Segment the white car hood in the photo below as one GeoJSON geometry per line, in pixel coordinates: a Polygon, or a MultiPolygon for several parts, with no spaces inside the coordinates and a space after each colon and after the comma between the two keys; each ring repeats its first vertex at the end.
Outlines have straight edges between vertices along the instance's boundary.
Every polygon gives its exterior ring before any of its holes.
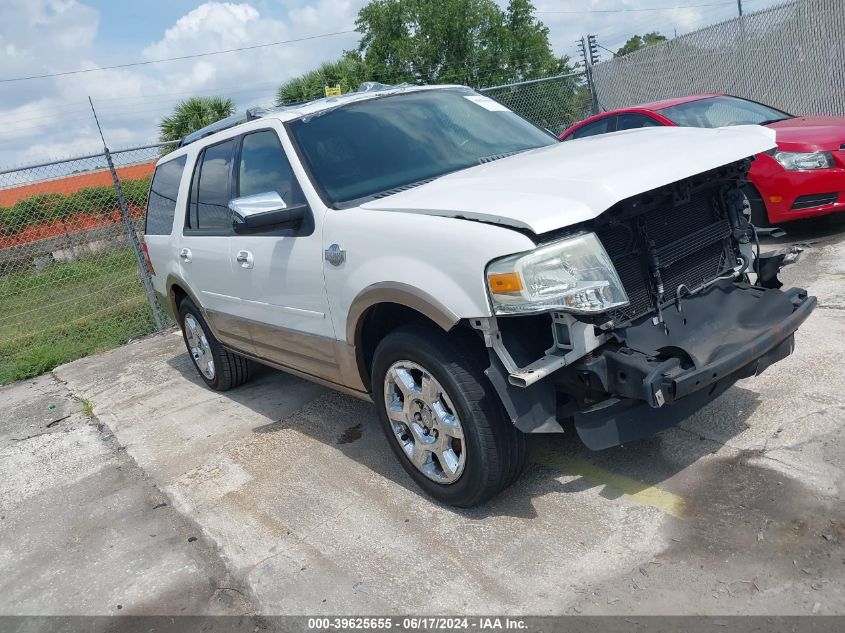
{"type": "Polygon", "coordinates": [[[759,126],[736,126],[731,128],[709,129],[672,127],[637,129],[559,143],[453,173],[412,189],[365,203],[362,208],[388,211],[463,218],[524,229],[540,234],[595,218],[621,200],[741,159],[775,148],[775,131],[759,126]]]}

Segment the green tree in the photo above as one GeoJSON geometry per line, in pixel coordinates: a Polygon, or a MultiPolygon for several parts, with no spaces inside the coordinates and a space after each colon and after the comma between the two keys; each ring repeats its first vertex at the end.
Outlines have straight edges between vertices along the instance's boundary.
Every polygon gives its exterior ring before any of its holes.
{"type": "Polygon", "coordinates": [[[356,90],[361,83],[368,80],[368,75],[363,61],[356,51],[346,51],[338,61],[322,64],[316,69],[294,78],[281,85],[277,92],[277,103],[282,104],[310,100],[324,96],[325,86],[332,86],[340,85],[343,93],[356,90]]]}
{"type": "Polygon", "coordinates": [[[624,46],[617,50],[617,56],[623,56],[649,46],[667,41],[667,37],[658,32],[650,32],[643,35],[635,35],[628,39],[624,46]]]}
{"type": "Polygon", "coordinates": [[[548,29],[534,17],[534,7],[529,0],[510,0],[505,12],[492,0],[373,0],[359,11],[356,27],[361,34],[359,49],[371,79],[388,83],[403,81],[426,83],[458,83],[481,86],[540,76],[555,71],[560,60],[555,58],[548,41],[548,29]]]}
{"type": "Polygon", "coordinates": [[[510,75],[509,80],[531,79],[560,71],[559,64],[563,61],[563,66],[568,66],[565,60],[555,59],[548,40],[549,29],[534,17],[535,8],[529,0],[510,0],[506,12],[507,37],[506,42],[506,54],[507,70],[510,75]]]}
{"type": "Polygon", "coordinates": [[[277,90],[277,103],[282,104],[322,97],[326,86],[340,85],[343,92],[355,90],[364,80],[386,83],[457,83],[480,87],[574,71],[567,56],[556,58],[548,41],[548,28],[535,18],[535,9],[530,0],[510,0],[503,12],[494,0],[371,0],[358,14],[356,28],[361,34],[359,50],[345,52],[338,61],[323,64],[316,69],[287,81],[277,90]]]}
{"type": "Polygon", "coordinates": [[[234,102],[228,98],[216,96],[214,97],[191,97],[179,103],[171,114],[162,118],[159,123],[160,141],[178,141],[193,132],[224,118],[234,114],[235,108],[234,102]]]}

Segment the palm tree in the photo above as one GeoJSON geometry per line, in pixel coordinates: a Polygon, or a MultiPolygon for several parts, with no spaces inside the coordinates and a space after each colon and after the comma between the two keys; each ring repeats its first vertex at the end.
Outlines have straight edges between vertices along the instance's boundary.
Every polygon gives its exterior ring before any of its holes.
{"type": "Polygon", "coordinates": [[[233,114],[235,110],[234,102],[230,98],[216,97],[191,97],[179,103],[171,114],[162,118],[159,123],[160,141],[178,141],[193,132],[233,114]]]}

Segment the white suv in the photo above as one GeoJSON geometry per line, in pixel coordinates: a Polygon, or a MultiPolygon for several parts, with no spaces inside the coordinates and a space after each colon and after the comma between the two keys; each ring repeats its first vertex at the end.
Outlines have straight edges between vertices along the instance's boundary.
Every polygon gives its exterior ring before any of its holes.
{"type": "Polygon", "coordinates": [[[460,86],[379,88],[295,106],[275,108],[199,131],[158,162],[151,188],[145,236],[155,290],[180,324],[189,351],[203,380],[213,389],[226,390],[247,380],[254,360],[374,401],[390,445],[416,482],[436,499],[462,507],[481,503],[515,480],[526,462],[524,433],[560,432],[570,423],[593,450],[620,444],[678,423],[732,385],[792,353],[794,332],[816,304],[801,288],[782,292],[776,274],[788,253],[760,253],[741,188],[753,155],[775,148],[773,132],[755,126],[726,129],[652,128],[563,143],[491,99],[460,86]]]}

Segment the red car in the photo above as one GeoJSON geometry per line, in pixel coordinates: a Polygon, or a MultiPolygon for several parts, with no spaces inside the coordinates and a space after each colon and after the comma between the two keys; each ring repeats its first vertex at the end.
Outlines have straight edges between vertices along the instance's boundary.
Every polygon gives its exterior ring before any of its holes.
{"type": "Polygon", "coordinates": [[[751,205],[752,219],[755,225],[763,226],[845,211],[845,117],[820,116],[814,117],[797,117],[753,101],[721,94],[704,94],[666,100],[605,112],[582,121],[570,127],[559,138],[564,141],[617,131],[654,126],[686,126],[711,128],[744,124],[766,125],[776,130],[777,151],[758,155],[750,171],[750,184],[746,192],[751,205]]]}

